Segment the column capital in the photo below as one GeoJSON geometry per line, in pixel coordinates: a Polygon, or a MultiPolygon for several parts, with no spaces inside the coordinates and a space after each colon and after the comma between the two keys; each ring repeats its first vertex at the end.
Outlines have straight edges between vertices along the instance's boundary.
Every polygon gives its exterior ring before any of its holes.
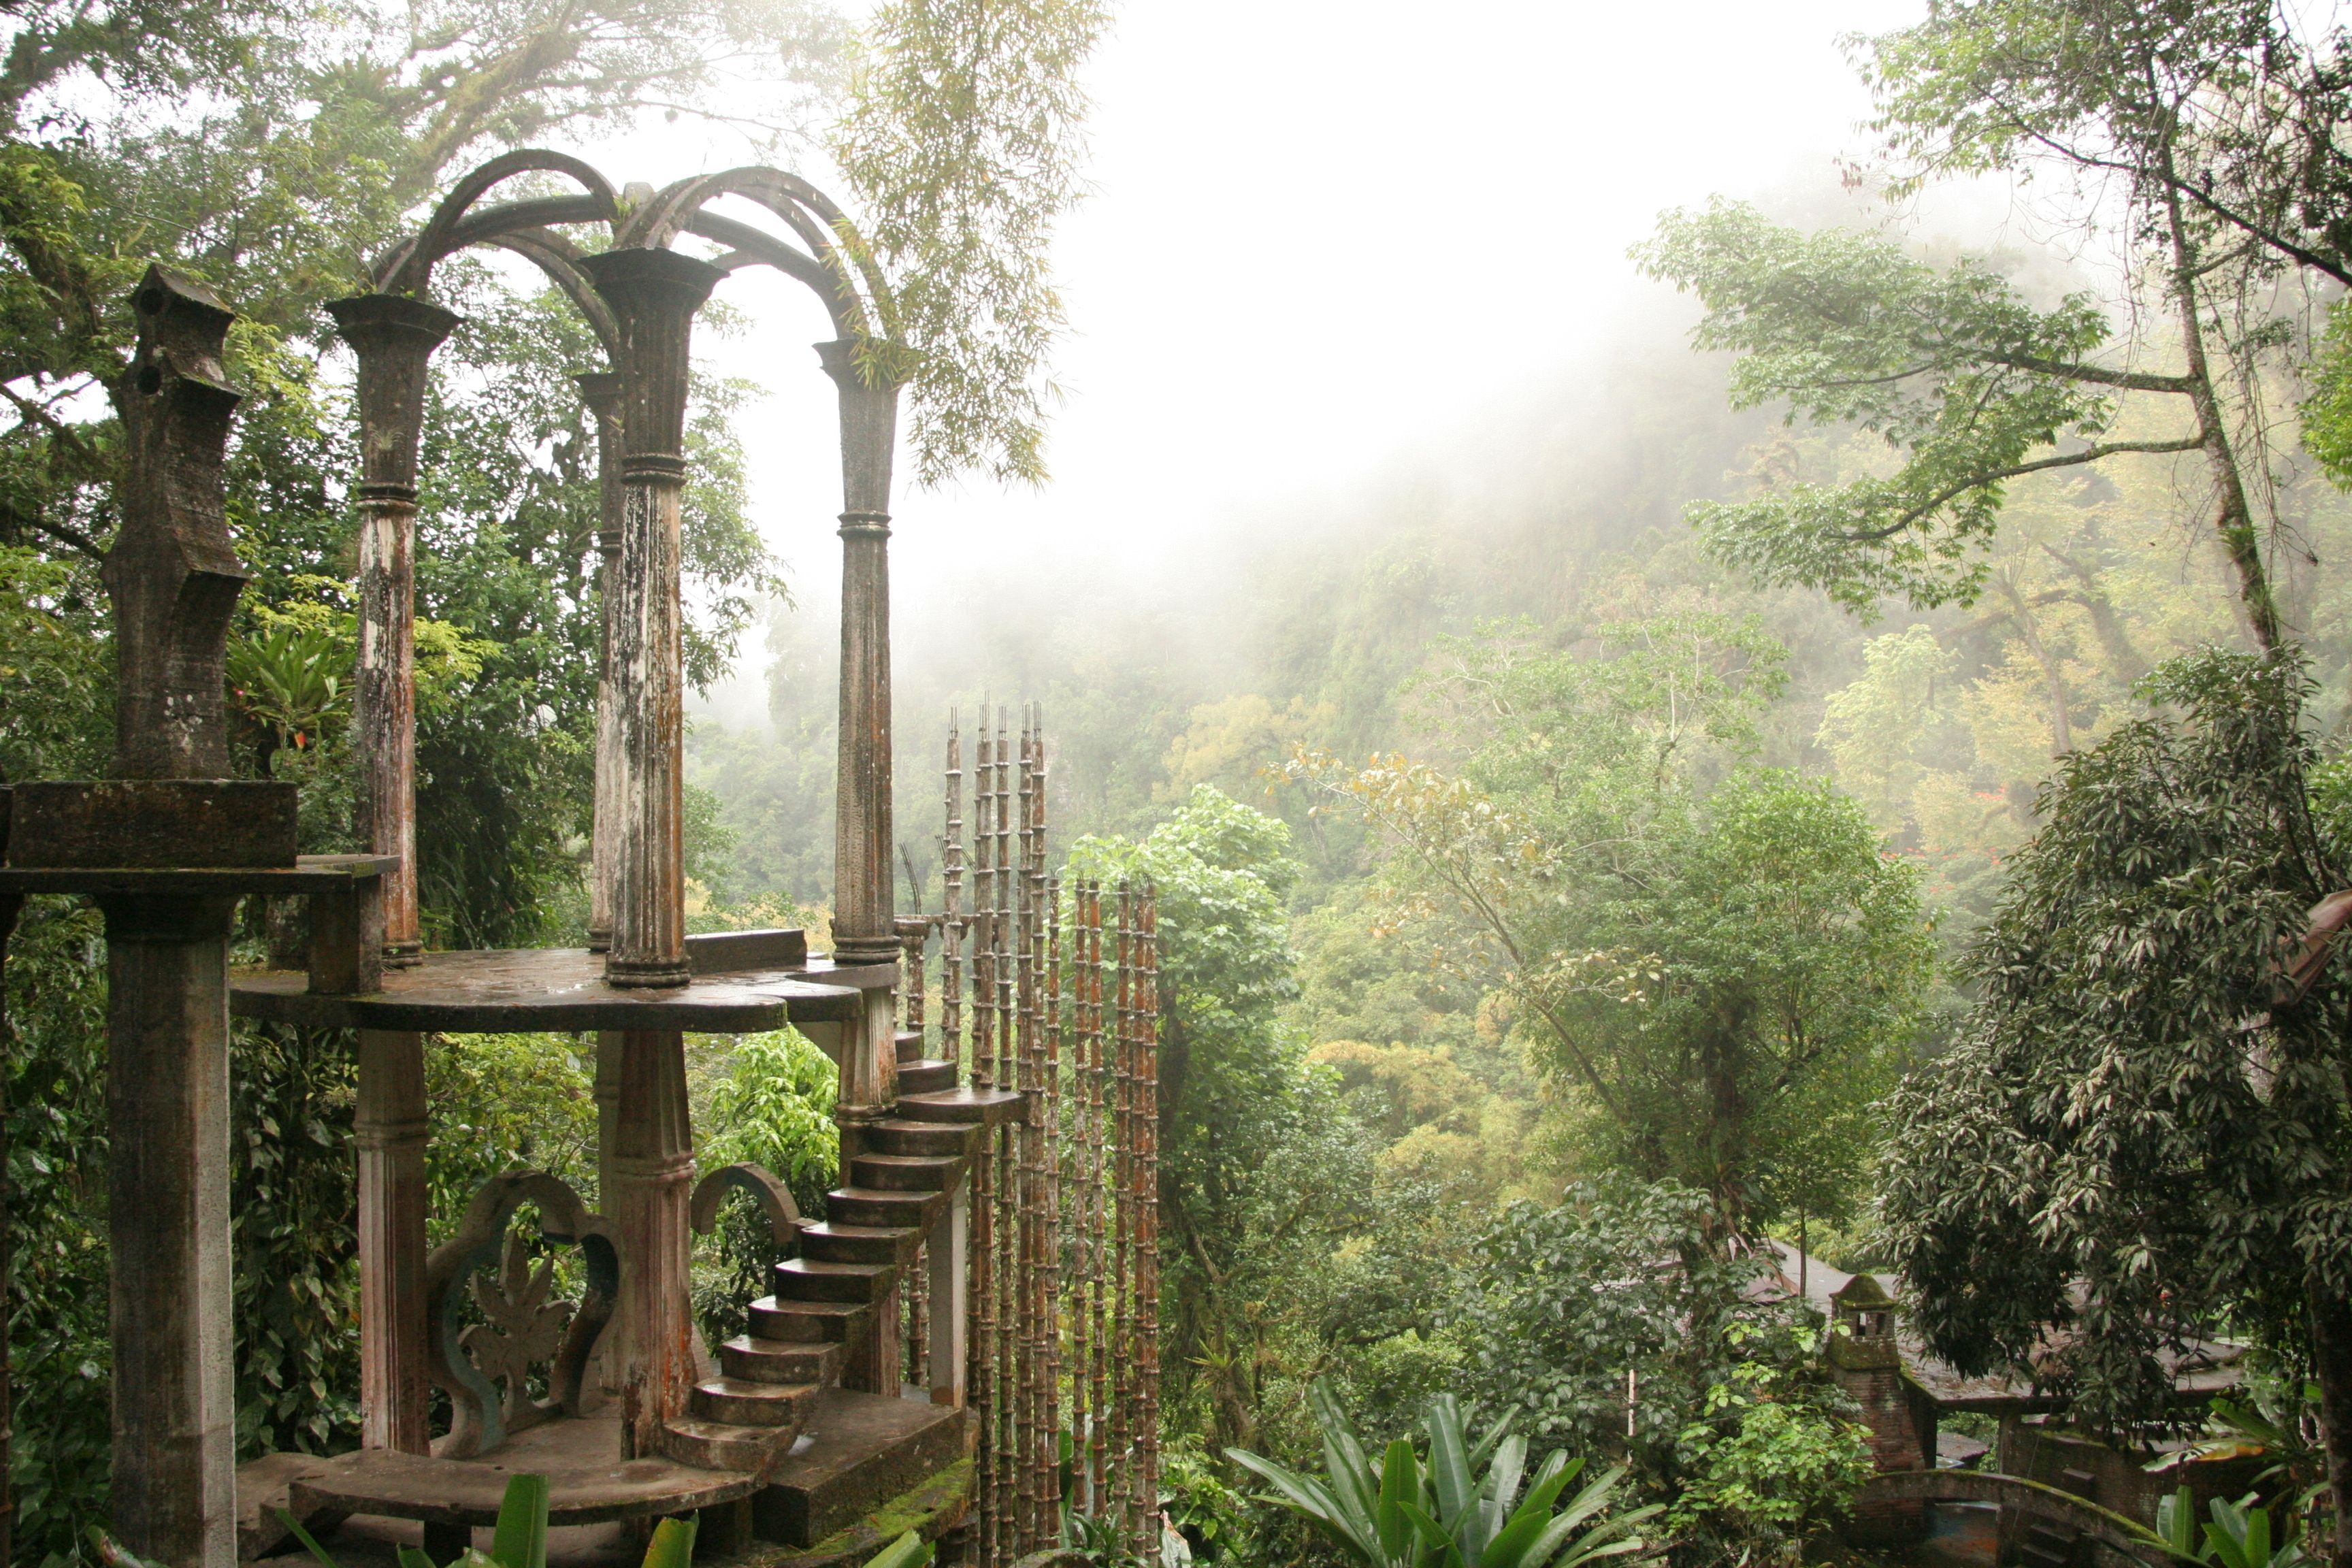
{"type": "Polygon", "coordinates": [[[427,358],[464,320],[460,315],[428,301],[407,295],[373,292],[326,301],[323,308],[335,321],[338,335],[362,357],[375,353],[413,354],[420,361],[427,358]]]}
{"type": "Polygon", "coordinates": [[[625,389],[624,379],[619,372],[608,370],[576,374],[573,378],[583,402],[593,415],[601,418],[617,416],[625,389]]]}
{"type": "Polygon", "coordinates": [[[624,247],[581,258],[577,264],[613,310],[622,333],[625,380],[624,436],[627,455],[679,456],[683,451],[686,401],[689,376],[688,349],[693,317],[726,273],[709,263],[664,248],[624,247]]]}

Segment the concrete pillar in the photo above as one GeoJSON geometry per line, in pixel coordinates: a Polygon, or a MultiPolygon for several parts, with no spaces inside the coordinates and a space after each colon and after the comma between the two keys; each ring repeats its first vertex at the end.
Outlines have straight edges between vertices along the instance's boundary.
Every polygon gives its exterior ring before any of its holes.
{"type": "Polygon", "coordinates": [[[683,669],[680,584],[680,510],[686,469],[683,448],[692,318],[724,273],[707,263],[664,249],[622,248],[583,258],[580,264],[614,312],[623,342],[623,505],[617,600],[610,614],[613,707],[620,717],[611,909],[613,933],[605,963],[606,979],[615,985],[675,986],[690,979],[683,944],[683,669]]]}
{"type": "Polygon", "coordinates": [[[102,900],[109,948],[109,1086],[113,1442],[111,1521],[116,1536],[139,1556],[181,1568],[229,1568],[236,1561],[234,1357],[229,1207],[226,946],[235,900],[131,896],[102,900]]]}
{"type": "MultiPolygon", "coordinates": [[[[101,900],[108,932],[110,1305],[112,1380],[111,1522],[117,1538],[136,1555],[182,1568],[228,1568],[236,1560],[228,1128],[226,946],[234,899],[129,893],[101,900]]],[[[114,612],[118,680],[115,774],[131,779],[220,778],[229,772],[224,674],[226,626],[245,579],[226,527],[221,468],[237,395],[227,386],[219,357],[234,314],[201,287],[152,267],[132,299],[140,336],[131,366],[110,389],[124,426],[125,462],[117,495],[122,521],[102,573],[114,612]]]]}
{"type": "Polygon", "coordinates": [[[934,1224],[926,1244],[929,1276],[929,1343],[926,1350],[929,1394],[933,1404],[961,1407],[967,1403],[969,1283],[970,1178],[958,1185],[949,1207],[934,1224]]]}
{"type": "Polygon", "coordinates": [[[428,1135],[422,1036],[415,1032],[362,1030],[358,1032],[358,1085],[353,1123],[358,1169],[358,1245],[361,1289],[362,1447],[417,1454],[429,1452],[425,1278],[427,1255],[425,1156],[428,1135]]]}
{"type": "Polygon", "coordinates": [[[893,870],[890,621],[887,546],[898,386],[887,379],[869,381],[867,370],[856,363],[855,339],[817,344],[823,366],[838,385],[845,503],[838,530],[843,547],[835,911],[835,958],[844,964],[891,963],[898,956],[893,870]]]}
{"type": "Polygon", "coordinates": [[[618,587],[625,501],[622,473],[624,441],[621,416],[623,378],[615,372],[584,374],[574,377],[596,429],[600,493],[600,522],[597,537],[602,608],[594,753],[589,947],[593,952],[610,950],[613,886],[619,815],[621,721],[615,707],[612,658],[616,614],[622,601],[618,587]]]}
{"type": "MultiPolygon", "coordinates": [[[[361,423],[358,558],[361,604],[353,732],[362,770],[355,799],[358,834],[372,852],[398,858],[383,880],[385,962],[414,965],[423,952],[416,868],[415,783],[414,533],[421,430],[431,355],[461,320],[452,312],[405,295],[369,294],[331,301],[326,307],[357,359],[356,387],[361,423]]],[[[412,1033],[362,1031],[354,1137],[357,1152],[362,1319],[362,1446],[419,1454],[427,1450],[424,1283],[426,1246],[425,1141],[421,1037],[412,1033]]]]}
{"type": "Polygon", "coordinates": [[[626,1458],[658,1455],[660,1426],[684,1414],[698,1373],[697,1342],[690,1300],[691,1194],[695,1173],[681,1036],[675,1031],[630,1031],[622,1033],[618,1080],[620,1112],[607,1164],[613,1187],[603,1205],[616,1230],[623,1268],[618,1320],[627,1325],[618,1379],[626,1458]]]}
{"type": "Polygon", "coordinates": [[[415,860],[414,665],[414,527],[417,493],[418,452],[430,356],[461,319],[421,300],[389,294],[368,294],[328,302],[327,309],[357,357],[356,390],[361,419],[362,477],[358,489],[360,598],[358,669],[353,695],[355,751],[363,769],[356,798],[358,833],[372,853],[399,858],[383,880],[386,960],[413,964],[422,953],[415,860]]]}

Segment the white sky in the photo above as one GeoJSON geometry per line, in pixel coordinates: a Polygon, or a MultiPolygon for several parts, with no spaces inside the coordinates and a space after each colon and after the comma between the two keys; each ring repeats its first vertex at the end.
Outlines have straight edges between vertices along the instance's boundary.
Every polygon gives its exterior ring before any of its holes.
{"type": "MultiPolygon", "coordinates": [[[[977,562],[1017,539],[1115,556],[1134,568],[1295,498],[1331,496],[1401,462],[1443,458],[1531,383],[1557,383],[1598,344],[1612,308],[1656,287],[1636,279],[1624,254],[1664,207],[1822,178],[1832,153],[1861,150],[1867,100],[1836,39],[1902,25],[1923,9],[1916,0],[1685,0],[1671,6],[1582,0],[1458,0],[1447,5],[1307,0],[1119,0],[1113,33],[1090,68],[1093,196],[1065,226],[1055,257],[1072,326],[1055,369],[1067,394],[1048,447],[1055,481],[1041,492],[977,485],[899,495],[893,565],[901,625],[977,562]]],[[[751,415],[758,521],[816,603],[835,566],[832,515],[839,507],[829,389],[804,344],[824,333],[814,302],[775,281],[743,280],[721,291],[754,312],[751,337],[706,344],[712,366],[771,384],[774,395],[751,415]]],[[[740,160],[734,148],[690,144],[677,132],[591,153],[617,179],[667,180],[740,160]]],[[[747,642],[743,674],[757,678],[760,650],[747,642]]]]}

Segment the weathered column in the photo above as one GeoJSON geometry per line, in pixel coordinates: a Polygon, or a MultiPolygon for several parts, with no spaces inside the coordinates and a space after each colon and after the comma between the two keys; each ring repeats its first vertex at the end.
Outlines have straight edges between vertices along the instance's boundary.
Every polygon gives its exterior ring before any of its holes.
{"type": "MultiPolygon", "coordinates": [[[[600,561],[601,633],[594,760],[589,945],[592,952],[610,951],[615,849],[619,834],[622,718],[615,703],[613,657],[615,618],[621,606],[620,564],[625,509],[622,411],[624,380],[617,372],[597,372],[574,377],[596,429],[601,515],[597,541],[600,561]]],[[[617,1189],[612,1163],[618,1127],[624,1034],[606,1030],[596,1035],[593,1091],[598,1111],[598,1205],[601,1212],[613,1213],[617,1189]]],[[[628,1313],[621,1310],[610,1324],[598,1351],[602,1389],[608,1394],[620,1393],[630,1360],[628,1313]]]]}
{"type": "Polygon", "coordinates": [[[110,1514],[116,1536],[139,1556],[184,1568],[226,1568],[236,1561],[232,1299],[229,1207],[226,947],[235,900],[131,895],[102,899],[108,941],[110,1179],[113,1426],[110,1514]]]}
{"type": "Polygon", "coordinates": [[[695,1173],[681,1037],[677,1032],[629,1032],[621,1036],[617,1117],[613,1148],[605,1162],[614,1190],[604,1205],[617,1232],[623,1268],[618,1319],[626,1325],[616,1381],[624,1424],[625,1458],[660,1454],[662,1424],[684,1414],[698,1372],[688,1273],[691,1241],[690,1200],[695,1173]]]}
{"type": "Polygon", "coordinates": [[[968,1179],[957,1186],[948,1208],[934,1224],[926,1242],[929,1279],[929,1342],[926,1348],[929,1392],[933,1404],[961,1407],[967,1402],[969,1251],[971,1184],[968,1179]]]}
{"type": "Polygon", "coordinates": [[[610,950],[614,844],[617,832],[621,731],[614,699],[612,651],[614,644],[614,617],[620,603],[618,585],[625,498],[622,476],[624,441],[621,420],[623,379],[617,372],[583,373],[575,379],[596,430],[601,521],[596,539],[600,563],[601,626],[594,758],[589,947],[593,952],[610,950]]]}
{"type": "MultiPolygon", "coordinates": [[[[680,516],[686,468],[683,451],[692,318],[724,273],[709,264],[663,249],[626,248],[582,258],[581,267],[613,310],[622,338],[621,539],[617,572],[606,586],[612,710],[617,715],[607,982],[621,986],[682,986],[690,977],[683,943],[683,679],[680,516]]],[[[662,1425],[683,1414],[697,1373],[688,1268],[693,1153],[679,1033],[628,1031],[619,1040],[615,1110],[602,1205],[619,1230],[624,1268],[618,1387],[629,1453],[659,1453],[662,1425]]]]}
{"type": "Polygon", "coordinates": [[[404,1031],[360,1030],[358,1034],[357,1096],[352,1124],[358,1174],[358,1249],[361,1294],[362,1446],[419,1454],[429,1451],[426,1294],[426,1149],[429,1132],[421,1034],[404,1031]]]}
{"type": "MultiPolygon", "coordinates": [[[[235,900],[148,894],[103,899],[109,946],[109,1079],[112,1377],[111,1520],[117,1537],[137,1555],[184,1568],[227,1568],[236,1561],[228,1144],[226,942],[235,900]]],[[[223,505],[222,463],[237,395],[226,385],[219,357],[233,314],[204,289],[152,267],[133,299],[140,335],[132,364],[110,390],[125,430],[126,460],[116,495],[122,521],[102,572],[115,614],[118,673],[117,775],[134,779],[219,778],[228,773],[224,670],[227,623],[246,578],[232,549],[223,505]]]]}
{"type": "Polygon", "coordinates": [[[845,504],[838,532],[844,542],[842,592],[835,911],[835,959],[843,964],[891,963],[897,958],[893,876],[891,699],[887,544],[898,384],[886,378],[872,380],[855,359],[856,340],[839,340],[817,345],[822,363],[838,387],[845,504]]]}
{"type": "MultiPolygon", "coordinates": [[[[414,541],[419,450],[430,357],[461,318],[424,300],[399,295],[368,294],[329,302],[326,308],[356,356],[362,468],[358,494],[360,600],[353,727],[362,770],[356,798],[357,833],[372,852],[399,858],[383,881],[385,962],[413,965],[423,954],[416,873],[415,788],[414,541]]],[[[361,1307],[362,1446],[423,1454],[428,1448],[425,1289],[427,1121],[424,1103],[422,1037],[414,1032],[361,1031],[355,1124],[361,1307]]]]}
{"type": "Polygon", "coordinates": [[[357,395],[361,423],[362,476],[358,492],[360,598],[358,668],[354,690],[354,738],[362,770],[357,802],[358,834],[372,853],[399,858],[383,879],[387,962],[413,964],[422,953],[415,838],[414,521],[416,508],[418,454],[429,358],[461,318],[425,301],[400,295],[369,294],[328,302],[326,308],[357,357],[357,395]]]}
{"type": "Polygon", "coordinates": [[[624,503],[617,602],[610,616],[614,703],[620,719],[612,940],[604,973],[615,985],[684,985],[689,977],[683,943],[683,699],[680,513],[686,470],[683,449],[692,317],[724,273],[711,265],[667,250],[627,248],[583,258],[580,264],[615,313],[624,342],[624,503]]]}

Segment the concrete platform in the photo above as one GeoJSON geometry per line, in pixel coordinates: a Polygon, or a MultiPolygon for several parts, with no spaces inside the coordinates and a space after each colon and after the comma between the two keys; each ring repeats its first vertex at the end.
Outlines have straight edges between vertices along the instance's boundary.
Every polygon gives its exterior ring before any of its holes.
{"type": "Polygon", "coordinates": [[[761,1540],[795,1547],[814,1547],[965,1456],[967,1413],[925,1401],[830,1389],[812,1407],[803,1432],[808,1440],[776,1465],[752,1500],[753,1531],[761,1540]]]}

